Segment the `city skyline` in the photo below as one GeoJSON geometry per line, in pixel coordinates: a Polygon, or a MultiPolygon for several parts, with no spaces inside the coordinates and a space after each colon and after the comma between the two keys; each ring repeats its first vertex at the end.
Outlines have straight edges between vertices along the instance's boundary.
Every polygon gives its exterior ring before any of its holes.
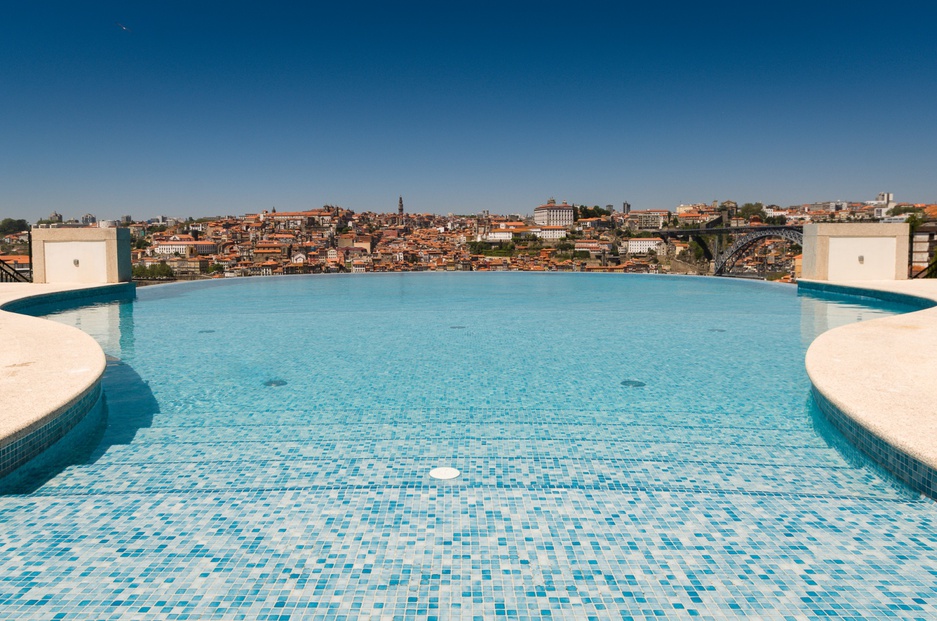
{"type": "MultiPolygon", "coordinates": [[[[817,201],[796,205],[783,206],[762,201],[742,203],[733,200],[687,203],[668,207],[646,209],[634,206],[627,202],[615,204],[599,204],[591,205],[552,197],[526,210],[498,213],[489,209],[471,213],[438,212],[428,211],[417,212],[404,209],[404,213],[444,217],[469,218],[492,216],[499,218],[519,216],[523,219],[534,220],[538,209],[546,207],[550,204],[560,204],[579,209],[599,208],[612,213],[653,211],[680,214],[681,208],[693,211],[697,209],[711,210],[726,202],[735,203],[737,207],[751,205],[801,211],[805,209],[830,210],[836,205],[836,210],[847,206],[868,208],[885,205],[906,206],[909,202],[893,200],[893,193],[879,193],[875,199],[859,201],[851,200],[817,201]]],[[[339,208],[353,213],[383,215],[397,214],[404,202],[402,196],[398,196],[398,208],[379,210],[357,210],[339,205],[310,206],[291,210],[278,210],[275,206],[237,214],[204,214],[197,217],[186,214],[123,214],[119,216],[100,217],[95,213],[87,212],[83,214],[60,213],[56,211],[40,216],[29,224],[60,224],[93,226],[103,222],[108,226],[147,222],[183,223],[187,221],[202,221],[221,220],[268,214],[306,213],[316,211],[339,208]]],[[[937,202],[915,203],[918,208],[928,209],[937,206],[937,202]]]]}
{"type": "Polygon", "coordinates": [[[357,211],[391,212],[402,193],[409,211],[440,213],[529,213],[550,196],[592,206],[630,202],[637,209],[671,209],[678,204],[727,200],[793,205],[822,200],[872,200],[880,191],[894,192],[899,202],[934,202],[934,153],[937,44],[927,30],[935,14],[928,6],[891,5],[887,11],[871,4],[785,5],[784,11],[726,4],[625,7],[595,4],[573,8],[560,3],[377,6],[364,3],[322,7],[229,3],[222,15],[205,5],[102,3],[90,8],[48,1],[15,5],[0,26],[0,133],[7,148],[0,154],[0,216],[36,220],[56,211],[70,218],[93,212],[99,219],[184,215],[201,216],[301,210],[332,203],[357,211]]]}

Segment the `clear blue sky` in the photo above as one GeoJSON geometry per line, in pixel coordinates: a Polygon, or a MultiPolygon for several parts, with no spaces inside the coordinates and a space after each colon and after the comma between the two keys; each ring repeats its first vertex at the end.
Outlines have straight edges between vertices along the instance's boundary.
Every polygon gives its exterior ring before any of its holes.
{"type": "Polygon", "coordinates": [[[730,2],[611,3],[533,2],[331,3],[11,0],[0,9],[0,217],[38,219],[55,210],[70,218],[91,212],[100,218],[240,214],[273,207],[283,211],[337,204],[358,211],[392,211],[402,193],[408,211],[526,213],[550,197],[592,205],[630,201],[635,208],[671,208],[680,203],[729,199],[788,205],[817,200],[864,200],[888,190],[904,201],[937,201],[937,14],[926,2],[730,2]]]}

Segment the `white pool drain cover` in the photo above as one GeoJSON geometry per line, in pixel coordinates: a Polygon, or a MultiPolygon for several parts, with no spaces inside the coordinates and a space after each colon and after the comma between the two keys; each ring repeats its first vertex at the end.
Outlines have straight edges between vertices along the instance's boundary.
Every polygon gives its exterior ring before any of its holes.
{"type": "Polygon", "coordinates": [[[454,468],[448,467],[439,467],[441,468],[436,468],[430,471],[429,476],[435,479],[448,480],[456,478],[460,475],[460,471],[454,468]]]}

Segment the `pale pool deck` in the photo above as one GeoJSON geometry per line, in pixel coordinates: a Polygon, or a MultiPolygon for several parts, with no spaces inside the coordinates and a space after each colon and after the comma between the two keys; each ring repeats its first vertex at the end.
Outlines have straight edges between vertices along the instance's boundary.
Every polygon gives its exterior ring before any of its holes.
{"type": "MultiPolygon", "coordinates": [[[[65,410],[99,381],[105,369],[106,362],[104,352],[91,336],[75,328],[43,319],[0,310],[0,444],[6,444],[35,429],[65,410]]],[[[101,285],[64,285],[13,283],[0,283],[0,306],[25,297],[96,288],[101,285]]]]}
{"type": "MultiPolygon", "coordinates": [[[[933,470],[937,470],[937,307],[839,327],[819,335],[808,349],[805,362],[808,375],[815,388],[833,406],[872,435],[933,470]]],[[[903,281],[856,281],[820,283],[870,291],[893,293],[937,301],[937,280],[907,280],[903,281]]]]}

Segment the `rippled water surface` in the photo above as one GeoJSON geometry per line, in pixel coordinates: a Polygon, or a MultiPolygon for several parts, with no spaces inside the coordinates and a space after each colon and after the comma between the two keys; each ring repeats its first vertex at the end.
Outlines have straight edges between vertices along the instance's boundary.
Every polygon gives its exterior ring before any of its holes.
{"type": "Polygon", "coordinates": [[[937,565],[936,507],[879,473],[830,431],[811,403],[803,362],[807,345],[824,329],[908,310],[798,295],[794,287],[725,279],[573,274],[470,274],[465,273],[261,278],[140,288],[137,301],[58,312],[51,318],[85,329],[112,355],[105,381],[106,423],[89,433],[67,468],[18,482],[20,494],[0,497],[0,615],[12,618],[378,618],[397,619],[763,617],[933,618],[937,565]],[[456,467],[461,475],[449,481],[428,477],[434,467],[456,467]]]}

